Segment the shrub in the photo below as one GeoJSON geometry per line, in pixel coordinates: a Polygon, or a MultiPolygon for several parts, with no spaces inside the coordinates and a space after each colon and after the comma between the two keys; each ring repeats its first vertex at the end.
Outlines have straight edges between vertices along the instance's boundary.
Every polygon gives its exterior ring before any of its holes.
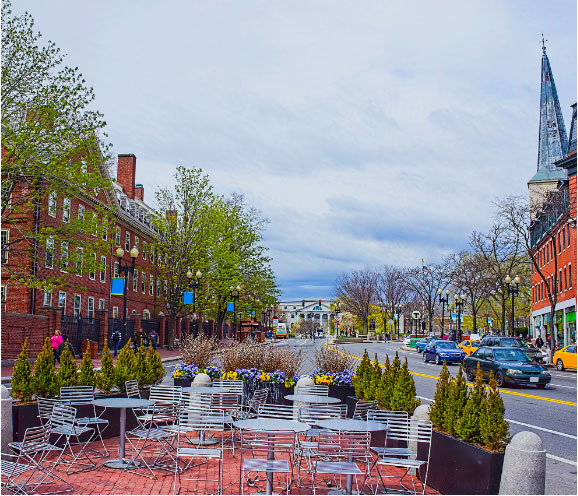
{"type": "Polygon", "coordinates": [[[450,375],[445,361],[444,361],[437,384],[433,402],[430,405],[428,414],[433,426],[439,429],[443,429],[450,387],[450,375]]]}
{"type": "Polygon", "coordinates": [[[375,400],[377,396],[381,379],[382,372],[381,367],[378,360],[377,353],[375,353],[375,358],[373,364],[371,368],[371,373],[369,377],[368,384],[368,390],[366,393],[366,400],[375,400]]]}
{"type": "Polygon", "coordinates": [[[361,400],[366,400],[366,393],[368,393],[368,384],[370,380],[372,367],[368,354],[367,350],[365,350],[361,361],[357,369],[356,374],[353,379],[353,385],[355,389],[355,393],[357,398],[361,400]]]}
{"type": "Polygon", "coordinates": [[[98,387],[102,392],[106,393],[110,392],[115,383],[115,373],[111,353],[106,340],[105,339],[104,347],[102,352],[101,369],[100,373],[97,376],[97,383],[98,387]]]}
{"type": "Polygon", "coordinates": [[[27,402],[31,401],[33,393],[33,389],[31,368],[29,360],[28,339],[26,337],[21,351],[18,356],[14,366],[11,384],[11,396],[23,402],[27,402]]]}
{"type": "Polygon", "coordinates": [[[328,373],[334,373],[341,372],[345,370],[355,370],[357,362],[352,358],[350,357],[337,346],[327,347],[329,346],[323,346],[314,351],[314,364],[316,368],[328,373]]]}
{"type": "Polygon", "coordinates": [[[393,389],[393,393],[389,405],[391,410],[402,411],[406,411],[411,415],[415,409],[420,404],[420,400],[416,398],[416,390],[414,381],[408,367],[408,363],[406,358],[401,369],[397,372],[393,389]]]}
{"type": "Polygon", "coordinates": [[[179,348],[181,353],[181,357],[185,364],[190,365],[194,364],[201,368],[205,368],[210,365],[218,349],[218,340],[213,337],[208,337],[203,334],[200,334],[196,337],[190,334],[184,338],[179,348]]]}
{"type": "Polygon", "coordinates": [[[91,346],[89,341],[83,354],[80,368],[80,372],[78,382],[80,386],[90,386],[94,387],[96,384],[96,376],[91,356],[90,346],[91,346]]]}
{"type": "Polygon", "coordinates": [[[456,379],[451,381],[448,390],[448,396],[446,406],[446,413],[444,421],[444,429],[451,435],[455,435],[456,431],[455,431],[458,420],[461,418],[468,400],[468,387],[463,372],[462,366],[460,365],[456,379]]]}
{"type": "Polygon", "coordinates": [[[120,350],[114,370],[115,374],[115,383],[121,393],[125,392],[125,381],[136,379],[136,365],[135,354],[131,347],[131,340],[129,339],[125,346],[120,350]]]}
{"type": "Polygon", "coordinates": [[[149,374],[148,384],[154,385],[161,382],[165,374],[165,370],[160,355],[152,346],[149,342],[149,348],[147,356],[147,363],[149,374]]]}
{"type": "Polygon", "coordinates": [[[482,438],[485,446],[491,450],[500,450],[504,449],[509,440],[509,426],[504,417],[505,413],[504,405],[500,394],[498,390],[496,381],[494,376],[490,374],[489,389],[489,393],[480,420],[480,426],[482,438]]]}
{"type": "Polygon", "coordinates": [[[380,407],[383,409],[388,410],[390,409],[391,392],[392,390],[390,383],[391,373],[390,371],[391,367],[388,354],[386,358],[384,365],[384,369],[382,373],[377,394],[376,398],[380,407]]]}
{"type": "Polygon", "coordinates": [[[55,372],[54,359],[54,353],[51,347],[49,338],[46,338],[42,350],[37,357],[34,364],[33,375],[33,383],[34,393],[38,396],[47,397],[49,398],[58,396],[59,392],[58,379],[55,372]]]}
{"type": "Polygon", "coordinates": [[[65,345],[60,355],[60,365],[57,376],[60,387],[67,386],[74,386],[79,385],[79,380],[76,361],[68,346],[65,345]]]}
{"type": "Polygon", "coordinates": [[[486,395],[482,372],[479,363],[478,364],[475,383],[473,389],[469,392],[468,400],[461,416],[457,421],[455,428],[455,432],[459,438],[467,442],[474,443],[482,443],[482,437],[480,425],[480,421],[482,413],[486,407],[486,395]]]}
{"type": "Polygon", "coordinates": [[[150,384],[151,376],[148,365],[146,349],[144,345],[139,347],[136,353],[135,362],[135,377],[138,382],[139,388],[143,389],[146,385],[150,384]]]}

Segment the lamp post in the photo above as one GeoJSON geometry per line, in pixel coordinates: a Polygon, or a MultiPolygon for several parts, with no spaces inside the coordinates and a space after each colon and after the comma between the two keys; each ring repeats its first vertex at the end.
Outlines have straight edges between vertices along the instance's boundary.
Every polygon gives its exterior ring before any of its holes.
{"type": "Polygon", "coordinates": [[[196,313],[196,296],[195,291],[200,287],[200,281],[202,274],[199,269],[194,275],[189,268],[186,274],[186,276],[189,282],[189,285],[192,291],[193,316],[194,332],[195,338],[198,334],[198,319],[196,313]]]}
{"type": "Polygon", "coordinates": [[[236,308],[238,299],[239,299],[241,287],[240,285],[237,285],[236,288],[231,288],[230,295],[233,300],[233,311],[234,323],[232,333],[232,338],[236,340],[236,327],[237,329],[236,320],[236,308]]]}
{"type": "Polygon", "coordinates": [[[454,294],[454,301],[456,306],[457,312],[457,322],[458,328],[456,337],[458,338],[457,343],[462,341],[461,318],[461,314],[465,300],[465,295],[461,294],[460,295],[454,294]]]}
{"type": "Polygon", "coordinates": [[[394,308],[395,308],[395,319],[396,323],[397,331],[396,330],[397,339],[399,339],[400,331],[400,327],[399,322],[401,315],[402,309],[402,305],[400,304],[396,304],[394,308]]]}
{"type": "Polygon", "coordinates": [[[520,278],[517,274],[514,279],[512,279],[508,274],[505,279],[507,291],[511,298],[512,302],[512,318],[511,335],[514,336],[514,323],[515,297],[519,295],[519,288],[520,278]]]}
{"type": "Polygon", "coordinates": [[[336,320],[335,318],[336,324],[336,338],[339,338],[339,315],[341,311],[340,306],[340,305],[338,302],[334,304],[334,309],[336,316],[336,320]]]}
{"type": "Polygon", "coordinates": [[[448,288],[445,292],[445,298],[442,297],[443,291],[439,288],[437,293],[439,298],[440,303],[442,303],[442,309],[441,330],[441,337],[443,340],[444,332],[444,317],[445,305],[446,303],[447,305],[450,292],[448,288]]]}
{"type": "MultiPolygon", "coordinates": [[[[115,251],[115,255],[118,259],[119,266],[118,271],[119,275],[124,274],[123,297],[123,330],[122,335],[125,339],[127,335],[127,296],[128,274],[133,274],[134,272],[136,258],[139,256],[139,252],[135,245],[130,251],[130,255],[132,260],[132,264],[127,263],[123,264],[122,259],[124,257],[125,251],[119,246],[115,251]]],[[[137,346],[136,342],[134,346],[137,346]]]]}

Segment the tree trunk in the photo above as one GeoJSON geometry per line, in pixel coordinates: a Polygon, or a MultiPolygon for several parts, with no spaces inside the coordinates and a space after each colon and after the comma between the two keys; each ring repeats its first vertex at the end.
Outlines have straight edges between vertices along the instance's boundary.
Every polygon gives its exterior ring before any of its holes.
{"type": "Polygon", "coordinates": [[[501,310],[501,329],[502,335],[506,335],[505,329],[506,317],[506,299],[503,293],[502,295],[501,310]]]}
{"type": "Polygon", "coordinates": [[[168,340],[168,349],[173,351],[174,347],[175,334],[176,326],[176,314],[171,314],[170,317],[171,322],[169,327],[168,340]]]}

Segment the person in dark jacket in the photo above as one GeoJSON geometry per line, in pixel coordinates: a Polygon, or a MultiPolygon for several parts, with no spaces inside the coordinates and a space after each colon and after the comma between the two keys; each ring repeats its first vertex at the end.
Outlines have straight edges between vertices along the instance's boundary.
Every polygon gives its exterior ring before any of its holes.
{"type": "Polygon", "coordinates": [[[57,352],[58,350],[58,357],[57,359],[60,364],[60,357],[66,346],[68,348],[73,356],[74,357],[76,357],[76,353],[73,346],[72,345],[68,340],[68,336],[63,336],[63,341],[59,346],[57,352]]]}
{"type": "Polygon", "coordinates": [[[159,337],[156,331],[153,328],[149,334],[148,339],[149,337],[150,343],[151,343],[154,350],[158,349],[157,348],[158,342],[158,337],[159,337]]]}
{"type": "Polygon", "coordinates": [[[541,348],[544,346],[544,342],[539,334],[535,341],[535,343],[536,347],[541,348]]]}
{"type": "Polygon", "coordinates": [[[120,331],[116,327],[113,332],[111,337],[114,347],[114,357],[116,358],[118,354],[121,342],[121,338],[122,338],[120,331]]]}

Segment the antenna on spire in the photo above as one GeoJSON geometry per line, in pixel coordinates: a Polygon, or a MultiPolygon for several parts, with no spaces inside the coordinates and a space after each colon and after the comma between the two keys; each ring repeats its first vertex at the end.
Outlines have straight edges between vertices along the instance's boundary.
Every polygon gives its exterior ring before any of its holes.
{"type": "Polygon", "coordinates": [[[542,41],[541,39],[543,52],[545,55],[546,51],[545,42],[549,40],[545,39],[544,40],[544,36],[542,32],[542,41]]]}

